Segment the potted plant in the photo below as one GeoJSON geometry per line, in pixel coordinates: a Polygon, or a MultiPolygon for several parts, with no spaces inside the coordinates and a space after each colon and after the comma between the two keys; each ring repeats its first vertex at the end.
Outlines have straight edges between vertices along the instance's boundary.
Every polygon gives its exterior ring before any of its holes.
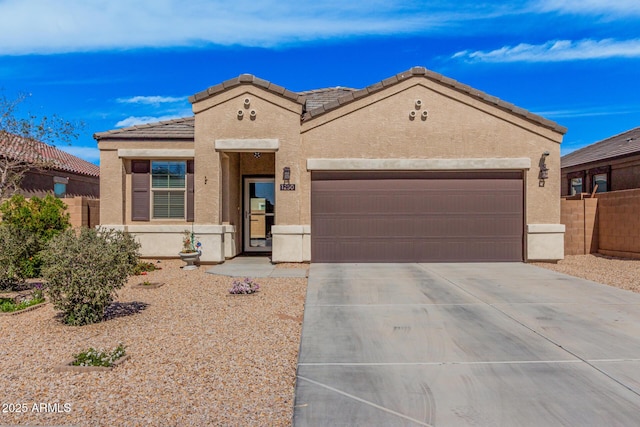
{"type": "Polygon", "coordinates": [[[198,267],[193,263],[197,262],[201,253],[196,247],[195,238],[193,231],[185,230],[184,232],[183,245],[182,249],[179,253],[180,258],[187,264],[182,268],[185,270],[192,270],[198,267]]]}

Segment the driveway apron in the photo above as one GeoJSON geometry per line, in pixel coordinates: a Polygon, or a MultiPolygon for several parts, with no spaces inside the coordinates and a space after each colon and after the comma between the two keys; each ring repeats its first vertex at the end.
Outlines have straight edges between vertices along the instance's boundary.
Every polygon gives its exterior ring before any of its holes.
{"type": "Polygon", "coordinates": [[[294,427],[304,426],[625,426],[640,425],[640,295],[521,263],[473,263],[465,264],[312,264],[310,269],[295,392],[294,427]]]}

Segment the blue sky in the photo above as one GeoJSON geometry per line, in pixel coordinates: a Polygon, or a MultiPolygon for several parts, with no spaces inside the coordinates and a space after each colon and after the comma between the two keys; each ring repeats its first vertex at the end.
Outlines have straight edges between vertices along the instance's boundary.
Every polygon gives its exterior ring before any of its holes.
{"type": "Polygon", "coordinates": [[[569,127],[562,146],[562,154],[640,125],[640,2],[636,0],[545,0],[498,2],[420,0],[314,1],[262,0],[232,2],[215,0],[0,0],[0,87],[10,99],[20,93],[32,94],[22,111],[43,115],[56,114],[68,120],[85,122],[78,139],[69,146],[58,147],[97,164],[99,159],[93,133],[125,126],[192,115],[187,96],[243,73],[250,73],[296,91],[338,86],[363,88],[418,64],[569,127]]]}

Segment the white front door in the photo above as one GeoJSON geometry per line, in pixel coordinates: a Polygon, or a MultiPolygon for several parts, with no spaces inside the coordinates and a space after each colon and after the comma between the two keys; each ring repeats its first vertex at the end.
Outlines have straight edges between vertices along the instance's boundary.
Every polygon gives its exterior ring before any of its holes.
{"type": "Polygon", "coordinates": [[[275,178],[244,178],[244,252],[271,252],[272,248],[272,241],[271,228],[274,223],[275,215],[275,178]]]}

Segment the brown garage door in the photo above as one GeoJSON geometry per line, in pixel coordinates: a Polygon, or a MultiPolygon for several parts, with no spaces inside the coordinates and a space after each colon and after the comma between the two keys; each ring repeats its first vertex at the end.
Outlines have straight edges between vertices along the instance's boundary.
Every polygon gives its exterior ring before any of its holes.
{"type": "Polygon", "coordinates": [[[450,173],[332,172],[312,172],[311,218],[312,262],[468,262],[491,261],[523,261],[523,181],[521,172],[450,173]]]}

